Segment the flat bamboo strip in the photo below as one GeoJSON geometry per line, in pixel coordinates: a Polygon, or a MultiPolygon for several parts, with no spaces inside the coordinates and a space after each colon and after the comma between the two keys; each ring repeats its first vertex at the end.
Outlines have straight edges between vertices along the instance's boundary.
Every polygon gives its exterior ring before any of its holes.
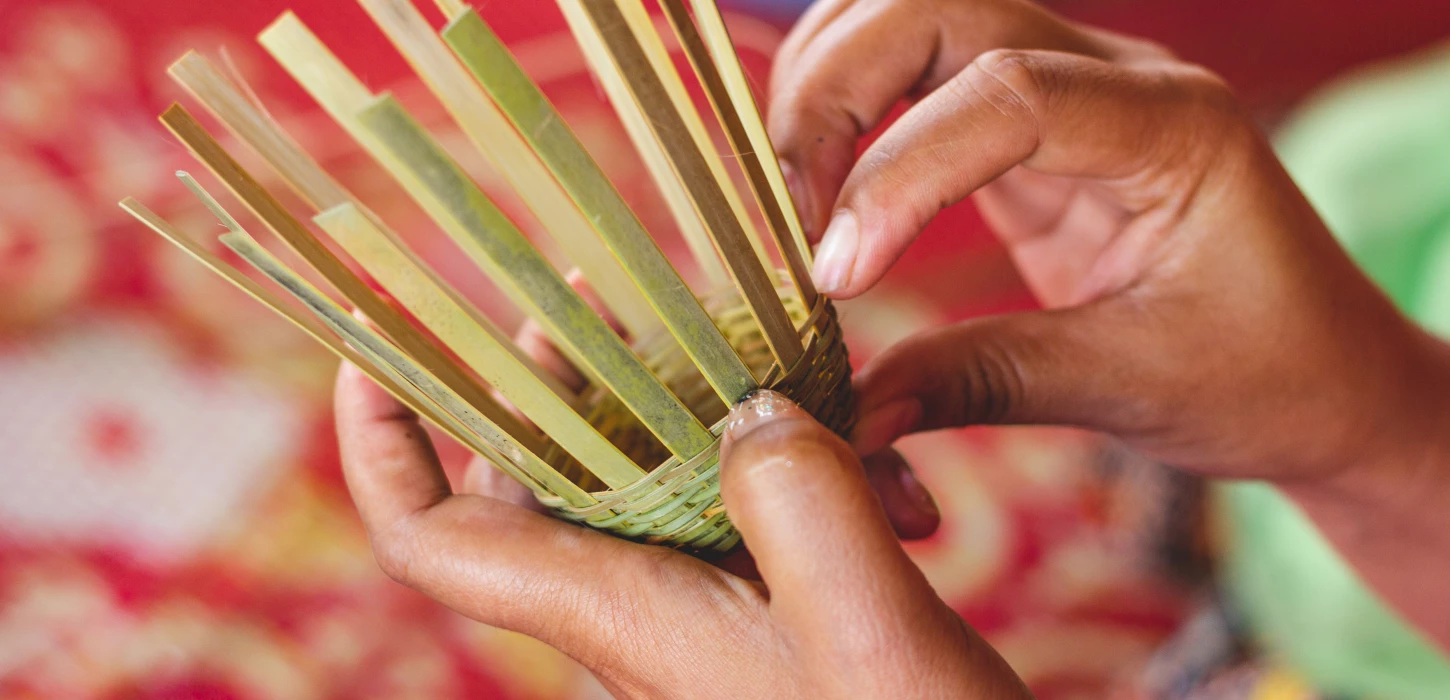
{"type": "Polygon", "coordinates": [[[586,215],[663,318],[689,356],[725,403],[734,405],[757,387],[755,380],[708,315],[561,117],[521,68],[513,56],[475,12],[469,10],[455,17],[442,33],[445,40],[527,140],[586,215]]]}
{"type": "Polygon", "coordinates": [[[521,306],[575,350],[622,402],[676,455],[686,460],[713,444],[713,436],[566,282],[460,168],[391,96],[383,95],[357,117],[385,147],[388,169],[482,269],[521,306]]]}
{"type": "Polygon", "coordinates": [[[528,208],[579,269],[624,328],[635,337],[643,337],[660,327],[660,320],[605,245],[539,159],[438,37],[435,31],[410,0],[358,0],[452,116],[467,137],[512,186],[528,208]]]}
{"type": "Polygon", "coordinates": [[[420,364],[492,421],[531,449],[542,449],[544,442],[517,417],[501,405],[478,383],[464,372],[340,261],[224,150],[181,105],[172,105],[161,117],[162,122],[264,223],[420,364]]]}
{"type": "Polygon", "coordinates": [[[605,55],[592,57],[594,64],[611,63],[622,78],[641,113],[649,115],[648,125],[663,148],[716,244],[778,363],[789,369],[802,355],[802,343],[776,291],[774,280],[757,259],[741,225],[674,104],[613,0],[557,0],[587,55],[596,53],[603,47],[605,55]]]}
{"type": "MultiPolygon", "coordinates": [[[[376,159],[387,152],[369,131],[358,123],[356,115],[373,100],[373,95],[293,13],[285,12],[258,36],[258,40],[269,52],[352,138],[376,159]]],[[[594,384],[601,383],[581,357],[576,356],[572,347],[559,338],[551,338],[571,362],[594,384]]]]}
{"type": "Polygon", "coordinates": [[[645,476],[645,472],[591,426],[571,405],[552,392],[509,352],[508,345],[502,344],[467,319],[453,300],[427,276],[352,203],[344,203],[315,216],[314,220],[400,302],[477,373],[572,456],[612,488],[624,488],[645,476]]]}
{"type": "Polygon", "coordinates": [[[727,59],[713,59],[682,0],[659,0],[717,115],[764,216],[793,283],[807,309],[814,305],[817,294],[810,272],[810,248],[804,238],[793,202],[783,184],[784,180],[747,83],[742,88],[749,102],[736,101],[722,73],[721,63],[735,66],[740,82],[745,81],[732,46],[727,59]],[[761,149],[756,142],[765,143],[761,149]]]}
{"type": "Polygon", "coordinates": [[[490,446],[445,412],[431,399],[386,365],[375,364],[349,346],[314,316],[299,313],[266,288],[246,276],[177,230],[170,224],[133,198],[128,197],[120,202],[121,207],[139,221],[165,238],[218,275],[277,313],[323,345],[343,360],[355,365],[402,403],[437,426],[459,442],[492,461],[511,474],[523,478],[524,483],[541,495],[548,496],[547,491],[510,464],[490,446]]]}
{"type": "Polygon", "coordinates": [[[714,178],[720,185],[725,196],[745,232],[763,267],[768,270],[773,269],[774,264],[755,224],[712,138],[672,60],[651,16],[641,0],[616,0],[619,8],[685,123],[698,148],[705,157],[714,178]]]}
{"type": "Polygon", "coordinates": [[[242,230],[234,230],[220,237],[222,243],[300,301],[322,321],[364,354],[379,359],[428,396],[434,397],[442,408],[490,446],[510,465],[555,493],[570,500],[593,501],[592,497],[549,466],[531,449],[515,440],[508,432],[479,413],[474,406],[376,332],[358,320],[271,255],[242,230]]]}
{"type": "MultiPolygon", "coordinates": [[[[652,115],[646,114],[632,98],[622,76],[607,58],[606,50],[599,38],[586,31],[582,33],[576,27],[575,36],[594,73],[663,198],[683,238],[700,268],[710,289],[718,289],[729,281],[712,238],[697,213],[686,188],[677,176],[662,145],[655,137],[649,123],[652,115]]],[[[579,20],[565,12],[572,29],[579,20]]]]}
{"type": "Polygon", "coordinates": [[[353,203],[406,256],[407,260],[445,292],[463,315],[509,349],[514,358],[523,363],[554,392],[574,403],[579,397],[510,341],[510,337],[445,281],[403,243],[400,238],[333,178],[258,105],[200,54],[191,50],[169,68],[168,73],[214,114],[230,131],[260,154],[302,198],[320,212],[347,203],[353,203]]]}

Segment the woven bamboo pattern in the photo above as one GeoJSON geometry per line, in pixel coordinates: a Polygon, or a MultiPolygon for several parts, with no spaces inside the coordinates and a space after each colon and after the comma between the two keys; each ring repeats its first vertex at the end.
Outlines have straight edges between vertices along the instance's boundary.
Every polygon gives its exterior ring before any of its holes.
{"type": "Polygon", "coordinates": [[[314,274],[302,274],[272,253],[191,175],[177,175],[228,230],[217,239],[252,270],[233,266],[131,198],[122,209],[361,369],[414,411],[530,489],[559,517],[638,541],[697,551],[727,552],[741,543],[719,495],[719,449],[728,409],[762,387],[783,393],[841,435],[851,426],[850,365],[835,310],[808,279],[810,254],[746,78],[714,0],[665,0],[660,4],[694,73],[678,72],[642,0],[557,0],[574,36],[664,198],[707,289],[694,291],[538,87],[478,13],[455,0],[436,0],[448,23],[434,28],[411,0],[357,0],[448,112],[472,147],[501,175],[598,293],[605,309],[595,310],[461,167],[456,157],[392,95],[372,92],[299,18],[287,11],[258,35],[259,43],[354,141],[391,176],[506,299],[537,323],[589,382],[576,393],[550,375],[402,241],[385,220],[330,176],[253,97],[249,87],[194,51],[180,58],[168,72],[241,142],[258,154],[309,209],[310,223],[280,203],[183,105],[172,105],[159,119],[211,174],[314,274]],[[686,88],[693,79],[705,93],[731,149],[719,153],[686,88]],[[729,174],[732,161],[748,184],[762,228],[729,174]]]}

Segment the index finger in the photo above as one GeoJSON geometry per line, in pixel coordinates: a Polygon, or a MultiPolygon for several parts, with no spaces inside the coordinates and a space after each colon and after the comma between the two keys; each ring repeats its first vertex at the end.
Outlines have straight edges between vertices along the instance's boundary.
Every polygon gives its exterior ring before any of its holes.
{"type": "Polygon", "coordinates": [[[771,86],[770,136],[793,182],[792,191],[808,234],[814,240],[821,234],[841,186],[855,161],[857,140],[875,127],[904,96],[935,90],[982,53],[995,48],[1046,49],[1106,58],[1122,51],[1121,43],[1104,33],[1083,31],[1032,3],[1021,0],[982,0],[931,2],[900,0],[893,2],[858,2],[842,9],[829,4],[825,27],[814,14],[810,25],[794,32],[776,59],[771,86]]]}

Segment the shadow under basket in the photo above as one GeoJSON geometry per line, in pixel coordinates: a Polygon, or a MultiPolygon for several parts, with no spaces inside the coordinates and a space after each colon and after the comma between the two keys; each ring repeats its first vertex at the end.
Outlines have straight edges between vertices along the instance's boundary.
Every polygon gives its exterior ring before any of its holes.
{"type": "MultiPolygon", "coordinates": [[[[617,398],[605,389],[586,390],[585,416],[600,432],[649,473],[626,488],[609,490],[558,446],[551,443],[546,458],[561,474],[590,491],[598,503],[585,508],[573,507],[557,496],[539,498],[559,517],[634,540],[695,551],[730,552],[740,541],[740,535],[728,517],[720,496],[719,450],[729,411],[679,345],[665,332],[638,343],[635,348],[648,366],[710,430],[715,439],[711,447],[685,462],[669,453],[617,398]]],[[[850,363],[834,307],[823,294],[809,311],[789,288],[780,288],[780,296],[806,347],[800,361],[788,371],[774,362],[766,342],[740,294],[730,289],[701,299],[706,310],[764,388],[782,393],[838,435],[847,435],[854,421],[850,363]]]]}

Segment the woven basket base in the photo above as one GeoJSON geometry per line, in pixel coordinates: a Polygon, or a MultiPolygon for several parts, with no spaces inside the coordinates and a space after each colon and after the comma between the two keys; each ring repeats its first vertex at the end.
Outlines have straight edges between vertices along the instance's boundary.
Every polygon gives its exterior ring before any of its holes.
{"type": "MultiPolygon", "coordinates": [[[[591,491],[598,504],[585,508],[572,507],[558,498],[540,499],[560,517],[631,539],[696,551],[731,551],[741,538],[727,516],[719,494],[718,451],[728,409],[672,338],[664,333],[638,344],[637,350],[650,367],[717,437],[712,447],[684,463],[670,455],[615,397],[603,389],[593,392],[586,415],[595,427],[639,465],[657,465],[645,478],[625,488],[609,491],[558,447],[551,448],[548,458],[562,473],[591,491]]],[[[781,297],[806,342],[806,351],[797,367],[787,369],[776,366],[765,341],[738,293],[722,293],[703,299],[704,306],[763,386],[786,395],[832,430],[844,436],[848,433],[854,416],[849,361],[833,305],[822,296],[816,308],[807,310],[793,294],[782,288],[781,297]]]]}

